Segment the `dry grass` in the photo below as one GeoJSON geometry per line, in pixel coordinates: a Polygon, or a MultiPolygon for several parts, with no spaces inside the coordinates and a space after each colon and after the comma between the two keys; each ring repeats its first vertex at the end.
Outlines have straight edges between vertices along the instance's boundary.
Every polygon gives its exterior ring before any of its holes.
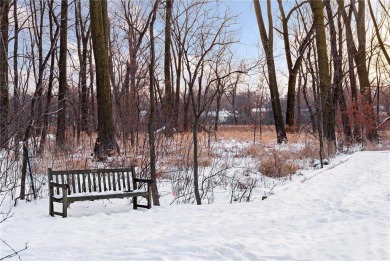
{"type": "Polygon", "coordinates": [[[263,150],[264,152],[264,147],[261,146],[257,144],[253,144],[248,147],[242,150],[241,155],[243,157],[257,157],[262,154],[263,150]]]}
{"type": "Polygon", "coordinates": [[[262,174],[268,177],[277,178],[289,176],[293,175],[299,168],[297,164],[290,160],[288,160],[284,157],[278,152],[274,151],[269,155],[263,157],[260,165],[258,169],[262,174]]]}
{"type": "Polygon", "coordinates": [[[319,154],[319,149],[317,145],[307,145],[298,150],[299,151],[294,152],[294,154],[297,159],[302,159],[300,160],[307,159],[316,158],[319,154]]]}
{"type": "MultiPolygon", "coordinates": [[[[300,133],[288,135],[290,149],[284,150],[287,146],[283,146],[283,150],[277,150],[275,133],[273,126],[263,126],[261,137],[258,128],[256,135],[256,143],[241,149],[242,147],[229,148],[229,152],[234,152],[237,158],[251,157],[260,161],[261,165],[253,166],[265,175],[272,177],[281,177],[292,175],[300,167],[296,162],[318,159],[318,141],[305,130],[300,133]],[[307,144],[294,150],[295,143],[307,144]]],[[[56,151],[54,141],[49,139],[44,155],[33,158],[33,173],[46,173],[48,168],[68,170],[74,169],[97,168],[97,163],[92,161],[90,155],[93,150],[95,134],[91,135],[82,134],[79,144],[72,140],[69,147],[62,151],[56,151]]],[[[158,155],[158,176],[163,177],[174,167],[182,167],[189,168],[194,165],[193,152],[192,132],[174,134],[174,139],[166,139],[163,134],[157,134],[156,139],[156,151],[158,155]]],[[[199,154],[198,161],[200,167],[209,167],[215,164],[215,160],[221,156],[217,150],[213,150],[212,145],[216,141],[223,147],[223,142],[234,139],[238,142],[246,142],[253,143],[253,126],[224,126],[219,126],[219,131],[211,135],[204,131],[199,133],[199,154]],[[211,139],[211,147],[209,147],[211,139]]],[[[105,166],[110,167],[127,167],[131,165],[135,165],[143,169],[148,169],[149,157],[147,134],[140,133],[139,138],[139,144],[132,148],[128,142],[126,148],[122,141],[118,139],[122,154],[111,159],[105,166]]],[[[370,143],[366,145],[366,150],[379,150],[390,149],[390,132],[380,132],[382,141],[388,141],[381,146],[370,143]]],[[[334,148],[325,147],[326,153],[328,155],[334,152],[334,148]]]]}
{"type": "MultiPolygon", "coordinates": [[[[262,127],[261,134],[258,125],[254,134],[254,126],[250,125],[241,126],[233,125],[221,125],[217,133],[217,137],[221,140],[228,139],[234,139],[240,141],[255,141],[265,145],[270,145],[275,144],[276,140],[276,135],[274,126],[268,125],[262,127]]],[[[287,136],[289,143],[315,141],[315,138],[311,135],[309,135],[305,129],[300,133],[287,133],[287,136]]]]}

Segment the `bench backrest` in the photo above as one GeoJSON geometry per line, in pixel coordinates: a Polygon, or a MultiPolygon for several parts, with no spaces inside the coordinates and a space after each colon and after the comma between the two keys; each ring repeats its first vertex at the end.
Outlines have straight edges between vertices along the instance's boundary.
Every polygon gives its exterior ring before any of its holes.
{"type": "MultiPolygon", "coordinates": [[[[53,171],[50,167],[48,170],[48,177],[49,181],[60,184],[69,184],[68,195],[76,193],[85,193],[111,191],[128,191],[136,189],[134,186],[133,179],[135,176],[134,166],[130,168],[116,169],[101,169],[79,170],[53,171]]],[[[54,194],[60,194],[60,188],[54,188],[54,194]]]]}

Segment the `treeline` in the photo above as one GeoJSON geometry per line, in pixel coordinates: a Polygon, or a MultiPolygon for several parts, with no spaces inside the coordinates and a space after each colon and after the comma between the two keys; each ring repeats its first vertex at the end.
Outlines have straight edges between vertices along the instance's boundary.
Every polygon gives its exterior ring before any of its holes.
{"type": "Polygon", "coordinates": [[[302,110],[309,114],[312,129],[328,141],[334,142],[339,128],[347,141],[378,140],[377,127],[380,108],[387,107],[390,72],[389,45],[390,4],[386,1],[353,0],[347,1],[253,1],[253,14],[256,18],[261,41],[260,56],[250,60],[239,56],[240,40],[236,15],[224,1],[112,1],[50,0],[2,0],[0,6],[0,82],[1,92],[0,143],[2,148],[16,146],[34,137],[39,140],[37,153],[43,154],[48,134],[55,134],[57,147],[72,146],[85,133],[91,135],[96,132],[100,140],[102,157],[109,151],[119,151],[118,138],[123,146],[136,146],[139,132],[148,130],[151,136],[156,129],[163,128],[167,138],[177,131],[197,131],[209,110],[216,111],[213,129],[217,131],[219,111],[228,108],[233,114],[233,123],[248,122],[237,118],[239,114],[250,118],[251,110],[271,106],[278,143],[287,142],[287,131],[298,131],[302,122],[302,110]],[[275,40],[283,44],[284,53],[282,59],[275,57],[275,40]],[[282,84],[280,63],[285,63],[287,84],[282,84]],[[286,106],[282,106],[280,89],[287,89],[286,106]]]}

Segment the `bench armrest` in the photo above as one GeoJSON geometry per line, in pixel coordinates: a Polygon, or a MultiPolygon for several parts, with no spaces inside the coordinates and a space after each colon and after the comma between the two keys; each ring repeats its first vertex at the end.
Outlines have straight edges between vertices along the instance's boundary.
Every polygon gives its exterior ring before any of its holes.
{"type": "Polygon", "coordinates": [[[49,182],[49,187],[57,187],[65,189],[68,189],[69,187],[69,185],[67,184],[62,184],[51,182],[49,182]]]}
{"type": "Polygon", "coordinates": [[[138,178],[134,178],[134,181],[137,182],[142,182],[150,184],[154,182],[152,179],[146,179],[138,178]]]}

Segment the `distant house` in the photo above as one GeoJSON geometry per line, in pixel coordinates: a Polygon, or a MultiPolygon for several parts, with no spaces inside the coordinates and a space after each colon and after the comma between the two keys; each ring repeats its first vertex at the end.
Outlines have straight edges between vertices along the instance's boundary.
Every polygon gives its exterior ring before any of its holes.
{"type": "Polygon", "coordinates": [[[139,112],[141,118],[143,118],[149,113],[145,110],[141,110],[140,113],[139,112]]]}
{"type": "MultiPolygon", "coordinates": [[[[382,116],[388,116],[389,114],[389,108],[385,107],[387,106],[380,105],[379,108],[379,115],[382,116]]],[[[376,113],[378,110],[378,106],[373,106],[373,109],[376,113]]]]}
{"type": "MultiPolygon", "coordinates": [[[[227,123],[233,119],[234,118],[234,114],[233,113],[228,111],[224,109],[220,111],[219,110],[218,117],[218,122],[221,123],[227,123]]],[[[207,114],[207,118],[210,118],[211,120],[215,120],[217,113],[217,111],[209,111],[207,114]]]]}
{"type": "Polygon", "coordinates": [[[271,110],[271,108],[267,107],[262,107],[260,108],[254,108],[251,110],[252,114],[256,114],[270,112],[271,110]]]}

